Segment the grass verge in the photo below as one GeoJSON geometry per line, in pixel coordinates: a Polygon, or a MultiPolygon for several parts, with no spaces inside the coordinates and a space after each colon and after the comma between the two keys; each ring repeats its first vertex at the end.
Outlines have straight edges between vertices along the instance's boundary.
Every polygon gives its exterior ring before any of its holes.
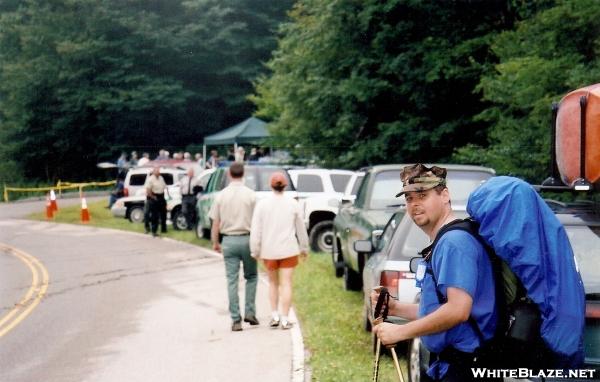
{"type": "MultiPolygon", "coordinates": [[[[311,381],[364,381],[371,380],[373,369],[374,356],[371,350],[373,347],[371,334],[363,329],[363,298],[361,292],[350,292],[343,290],[342,280],[334,277],[330,256],[322,253],[311,253],[309,260],[300,264],[295,273],[294,288],[294,305],[301,324],[305,345],[310,354],[307,363],[310,369],[311,381]]],[[[125,219],[115,218],[105,206],[105,201],[87,204],[92,219],[87,225],[99,227],[117,229],[143,233],[144,229],[143,224],[134,224],[125,219]]],[[[177,231],[170,229],[162,236],[209,248],[210,242],[204,239],[198,239],[192,231],[177,231]]],[[[81,224],[79,206],[61,208],[52,221],[60,223],[81,224]]],[[[391,358],[391,356],[381,356],[379,378],[379,382],[398,381],[391,358]]],[[[403,351],[398,353],[406,381],[408,380],[403,351]]],[[[37,220],[46,220],[44,213],[30,214],[30,218],[37,220]]]]}

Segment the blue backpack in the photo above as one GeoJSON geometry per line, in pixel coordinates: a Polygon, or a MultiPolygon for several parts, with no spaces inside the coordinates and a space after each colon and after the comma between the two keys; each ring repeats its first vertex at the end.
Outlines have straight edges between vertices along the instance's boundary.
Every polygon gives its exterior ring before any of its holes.
{"type": "MultiPolygon", "coordinates": [[[[573,252],[564,228],[550,209],[529,184],[513,177],[495,177],[480,186],[469,196],[467,208],[470,218],[456,220],[442,227],[431,245],[423,250],[423,254],[432,253],[437,243],[444,234],[453,230],[463,230],[475,237],[485,248],[492,265],[496,286],[496,299],[498,314],[497,332],[492,340],[485,341],[476,321],[470,316],[468,321],[479,338],[482,345],[478,357],[482,363],[497,368],[510,368],[527,367],[533,369],[556,368],[575,368],[581,365],[584,359],[583,338],[585,315],[585,293],[580,275],[576,268],[573,252]]],[[[437,288],[436,292],[440,305],[447,300],[437,288]]],[[[436,278],[432,271],[431,275],[437,286],[436,278]]]]}
{"type": "MultiPolygon", "coordinates": [[[[467,211],[478,226],[478,235],[501,260],[505,269],[499,272],[504,276],[512,272],[518,280],[517,289],[521,289],[528,302],[537,308],[540,320],[539,334],[544,344],[553,354],[551,367],[574,368],[582,365],[584,357],[583,336],[585,321],[585,294],[582,280],[577,268],[573,252],[564,228],[555,215],[530,184],[516,178],[502,176],[491,179],[476,189],[468,198],[467,211]]],[[[504,290],[506,295],[515,289],[507,277],[497,277],[496,286],[504,290]]],[[[508,322],[509,329],[513,322],[508,322]]]]}

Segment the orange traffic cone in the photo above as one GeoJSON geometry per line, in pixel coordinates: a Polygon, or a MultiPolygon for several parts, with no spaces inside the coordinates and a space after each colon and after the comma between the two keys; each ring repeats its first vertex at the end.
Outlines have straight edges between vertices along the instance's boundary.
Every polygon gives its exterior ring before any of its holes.
{"type": "Polygon", "coordinates": [[[49,197],[47,195],[46,200],[46,219],[49,220],[53,219],[53,211],[49,197]]]}
{"type": "Polygon", "coordinates": [[[86,199],[84,198],[82,198],[81,215],[81,222],[84,223],[88,223],[90,220],[90,216],[86,201],[86,199]]]}
{"type": "Polygon", "coordinates": [[[58,211],[57,203],[56,198],[56,196],[54,190],[51,190],[50,193],[50,200],[53,211],[58,211]]]}

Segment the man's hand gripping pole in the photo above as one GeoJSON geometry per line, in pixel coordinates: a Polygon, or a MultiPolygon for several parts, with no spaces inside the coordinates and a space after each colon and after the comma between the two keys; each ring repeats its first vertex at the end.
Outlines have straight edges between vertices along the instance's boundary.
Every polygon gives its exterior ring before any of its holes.
{"type": "MultiPolygon", "coordinates": [[[[389,310],[389,301],[390,295],[387,288],[379,286],[372,289],[379,294],[375,308],[373,311],[373,315],[372,326],[375,326],[381,323],[387,318],[389,310]]],[[[381,341],[378,336],[377,338],[375,359],[374,362],[373,377],[372,382],[378,382],[379,362],[381,345],[381,341]]],[[[398,358],[395,349],[395,343],[387,346],[391,351],[396,371],[400,382],[405,382],[400,368],[398,358]]]]}

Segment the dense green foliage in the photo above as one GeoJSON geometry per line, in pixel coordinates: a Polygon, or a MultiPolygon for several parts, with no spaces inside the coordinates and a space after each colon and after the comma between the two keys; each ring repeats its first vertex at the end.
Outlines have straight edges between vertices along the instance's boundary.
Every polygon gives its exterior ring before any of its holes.
{"type": "Polygon", "coordinates": [[[561,99],[568,91],[598,82],[600,75],[600,26],[598,22],[600,15],[600,2],[592,0],[560,1],[556,6],[538,13],[529,19],[518,24],[515,30],[506,32],[497,37],[491,47],[501,62],[495,66],[495,70],[482,77],[479,87],[483,92],[485,100],[493,104],[476,118],[490,126],[489,147],[470,146],[459,150],[457,158],[464,161],[483,162],[492,166],[502,173],[513,173],[539,183],[548,175],[551,114],[551,104],[561,99]]]}
{"type": "Polygon", "coordinates": [[[135,149],[156,152],[159,148],[184,147],[191,143],[200,143],[204,135],[219,130],[248,117],[254,109],[245,97],[252,89],[252,81],[263,69],[261,60],[266,60],[275,45],[275,31],[292,1],[260,2],[245,0],[103,0],[27,0],[23,1],[1,0],[0,5],[0,139],[2,145],[0,159],[13,160],[28,178],[49,179],[80,179],[90,175],[99,160],[115,160],[119,150],[135,149]]]}
{"type": "Polygon", "coordinates": [[[273,120],[272,129],[284,142],[293,142],[325,159],[330,164],[349,167],[384,162],[443,161],[483,164],[495,167],[499,173],[510,173],[540,182],[547,174],[549,151],[550,106],[569,90],[597,82],[598,14],[600,3],[592,0],[548,1],[427,2],[404,0],[382,2],[376,1],[341,0],[332,2],[301,0],[295,6],[291,21],[283,26],[278,47],[268,65],[272,73],[258,81],[254,101],[258,107],[258,114],[273,120]]]}
{"type": "Polygon", "coordinates": [[[273,119],[272,130],[288,142],[299,142],[334,165],[354,166],[374,163],[448,159],[455,148],[470,142],[485,142],[484,123],[473,119],[486,107],[480,100],[482,93],[474,91],[481,76],[495,61],[488,48],[497,32],[513,26],[515,13],[506,1],[472,2],[442,2],[341,0],[332,2],[302,0],[297,3],[291,15],[292,21],[284,25],[278,48],[268,65],[273,74],[258,81],[256,101],[260,115],[273,119]]]}

